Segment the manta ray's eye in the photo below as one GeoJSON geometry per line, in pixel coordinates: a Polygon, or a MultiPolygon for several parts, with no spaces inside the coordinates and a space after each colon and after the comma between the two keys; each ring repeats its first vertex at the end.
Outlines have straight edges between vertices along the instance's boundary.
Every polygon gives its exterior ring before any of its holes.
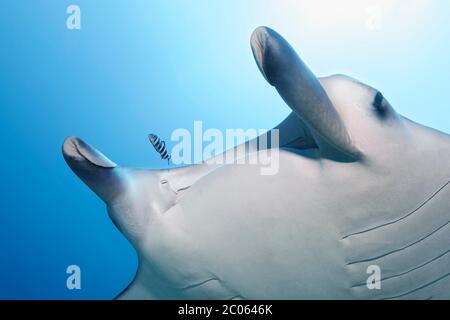
{"type": "Polygon", "coordinates": [[[388,111],[388,104],[381,92],[377,92],[377,93],[372,104],[375,109],[377,113],[380,117],[384,117],[387,115],[388,111]]]}

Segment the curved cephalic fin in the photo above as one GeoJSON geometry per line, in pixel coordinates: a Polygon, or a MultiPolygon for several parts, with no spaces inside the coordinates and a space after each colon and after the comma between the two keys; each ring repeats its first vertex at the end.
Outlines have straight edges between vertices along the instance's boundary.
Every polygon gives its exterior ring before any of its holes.
{"type": "Polygon", "coordinates": [[[283,99],[298,117],[302,120],[312,133],[315,141],[323,153],[331,151],[335,153],[337,151],[353,158],[359,158],[360,153],[353,144],[346,128],[340,117],[319,81],[302,61],[287,41],[274,31],[266,27],[259,27],[254,32],[251,38],[251,44],[253,53],[258,66],[266,80],[275,87],[283,99]]]}

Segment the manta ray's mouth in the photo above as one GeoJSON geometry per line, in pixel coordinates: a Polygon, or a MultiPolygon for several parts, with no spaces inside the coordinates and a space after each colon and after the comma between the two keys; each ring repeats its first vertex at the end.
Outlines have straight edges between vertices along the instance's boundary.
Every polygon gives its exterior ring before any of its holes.
{"type": "Polygon", "coordinates": [[[63,148],[63,153],[66,160],[69,164],[80,164],[88,162],[88,163],[99,167],[106,168],[113,168],[117,166],[115,163],[110,160],[104,155],[99,151],[89,145],[82,140],[75,137],[69,137],[64,141],[63,148]]]}

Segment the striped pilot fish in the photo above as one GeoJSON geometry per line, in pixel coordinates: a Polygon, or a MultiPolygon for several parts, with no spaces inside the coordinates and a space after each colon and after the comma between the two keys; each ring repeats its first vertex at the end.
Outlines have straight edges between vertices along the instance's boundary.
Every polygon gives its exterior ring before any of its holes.
{"type": "Polygon", "coordinates": [[[169,165],[171,157],[171,156],[168,152],[165,143],[165,141],[162,141],[157,135],[153,134],[148,134],[149,140],[157,152],[161,155],[161,159],[169,161],[168,162],[169,165]]]}

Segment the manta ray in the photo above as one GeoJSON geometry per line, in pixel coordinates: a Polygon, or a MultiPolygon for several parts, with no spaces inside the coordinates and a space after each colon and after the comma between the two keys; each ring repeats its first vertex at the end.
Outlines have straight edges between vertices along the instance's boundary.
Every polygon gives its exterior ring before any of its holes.
{"type": "Polygon", "coordinates": [[[117,165],[81,139],[69,136],[63,144],[64,158],[74,173],[106,203],[108,213],[114,223],[135,248],[138,258],[138,269],[133,281],[117,298],[126,299],[450,299],[450,135],[416,123],[397,113],[380,91],[342,74],[317,79],[286,40],[269,27],[259,27],[252,34],[251,45],[258,68],[269,84],[275,88],[293,112],[278,126],[279,140],[277,148],[246,143],[244,148],[227,150],[237,158],[250,159],[270,149],[279,153],[279,168],[275,174],[262,176],[259,163],[244,163],[220,164],[207,161],[183,167],[163,170],[132,169],[117,165]],[[377,286],[368,286],[370,270],[378,270],[377,286]]]}

